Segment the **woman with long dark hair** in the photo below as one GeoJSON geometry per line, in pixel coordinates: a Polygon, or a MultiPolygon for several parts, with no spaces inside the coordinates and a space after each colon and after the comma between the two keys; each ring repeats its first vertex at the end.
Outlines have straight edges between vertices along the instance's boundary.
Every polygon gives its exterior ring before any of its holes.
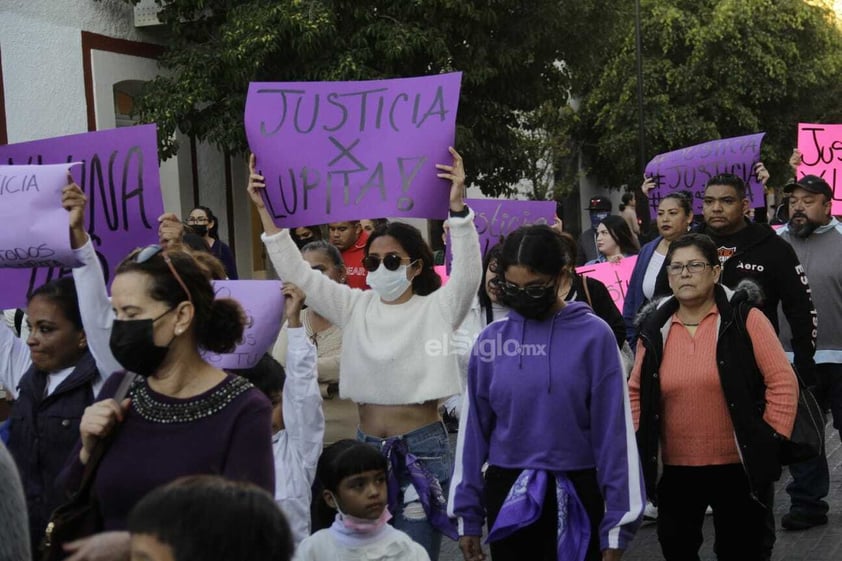
{"type": "Polygon", "coordinates": [[[372,290],[364,291],[338,284],[313,269],[302,258],[287,229],[277,228],[266,208],[259,191],[265,187],[265,178],[255,172],[256,160],[252,155],[248,192],[257,209],[264,228],[263,240],[275,268],[282,278],[297,285],[305,292],[308,306],[343,330],[339,394],[357,403],[360,417],[357,439],[378,447],[393,465],[388,504],[397,526],[425,548],[433,561],[438,558],[442,533],[455,537],[456,533],[444,510],[444,496],[453,468],[447,433],[439,413],[439,400],[461,392],[457,354],[451,350],[451,337],[467,315],[479,286],[481,271],[479,244],[471,210],[464,203],[464,170],[461,158],[451,147],[452,165],[437,164],[440,178],[450,181],[449,218],[454,260],[449,282],[442,288],[440,278],[433,268],[433,253],[417,228],[397,221],[375,230],[366,243],[363,264],[368,273],[366,281],[372,290]]]}
{"type": "Polygon", "coordinates": [[[466,561],[484,559],[479,540],[487,517],[493,561],[521,560],[527,551],[531,560],[575,559],[591,561],[618,560],[634,534],[642,514],[644,501],[637,450],[633,433],[625,376],[616,339],[604,321],[595,316],[586,303],[564,301],[559,291],[568,259],[559,235],[547,226],[527,226],[507,236],[499,260],[497,277],[503,301],[511,310],[507,318],[491,323],[477,338],[469,368],[467,393],[456,451],[459,462],[454,473],[448,510],[458,521],[461,549],[466,561]]]}
{"type": "Polygon", "coordinates": [[[621,216],[609,215],[600,222],[596,230],[596,245],[600,256],[596,259],[588,262],[587,264],[593,264],[607,262],[616,262],[624,257],[637,254],[640,248],[638,240],[631,231],[626,222],[621,216]]]}

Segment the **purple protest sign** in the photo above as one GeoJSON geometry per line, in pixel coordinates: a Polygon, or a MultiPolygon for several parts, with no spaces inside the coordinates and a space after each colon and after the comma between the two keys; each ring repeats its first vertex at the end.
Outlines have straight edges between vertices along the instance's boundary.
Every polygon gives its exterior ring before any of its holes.
{"type": "Polygon", "coordinates": [[[445,218],[448,206],[448,183],[437,177],[436,163],[452,163],[448,148],[453,145],[461,79],[461,72],[422,77],[354,82],[250,83],[246,105],[245,124],[249,145],[257,160],[257,169],[266,179],[265,201],[278,226],[291,227],[385,216],[396,217],[445,218]]]}
{"type": "MultiPolygon", "coordinates": [[[[116,266],[132,249],[157,241],[157,218],[163,211],[158,164],[156,128],[154,124],[93,132],[0,146],[0,163],[17,165],[82,163],[71,170],[73,176],[87,196],[86,226],[109,281],[116,266]]],[[[54,267],[40,267],[32,270],[4,271],[0,279],[0,308],[22,307],[32,290],[52,279],[69,273],[69,269],[54,267]]],[[[44,219],[39,216],[26,216],[33,221],[44,219]]],[[[66,229],[67,217],[62,221],[66,229]]]]}
{"type": "Polygon", "coordinates": [[[244,333],[243,340],[232,353],[220,354],[206,352],[202,355],[208,362],[222,369],[240,369],[253,367],[266,352],[270,351],[280,331],[284,310],[284,298],[281,291],[282,285],[281,281],[259,280],[227,280],[213,282],[216,298],[231,298],[239,301],[250,321],[244,333]]]}
{"type": "Polygon", "coordinates": [[[72,164],[10,166],[0,165],[0,222],[4,226],[0,231],[0,268],[69,267],[79,265],[70,246],[69,231],[69,214],[61,206],[61,190],[67,183],[67,173],[72,164]]]}
{"type": "MultiPolygon", "coordinates": [[[[543,224],[553,225],[557,204],[553,201],[513,200],[503,199],[466,199],[466,203],[475,213],[474,223],[478,233],[481,251],[483,256],[504,237],[515,231],[522,226],[543,224]]],[[[450,244],[448,243],[446,249],[446,262],[449,270],[451,261],[450,244]]]]}
{"type": "Polygon", "coordinates": [[[832,215],[842,215],[842,124],[824,124],[798,123],[798,148],[802,155],[802,164],[798,169],[798,178],[808,175],[816,175],[823,178],[833,190],[832,215]]]}
{"type": "Polygon", "coordinates": [[[649,194],[650,217],[656,217],[658,206],[663,197],[672,192],[686,190],[693,194],[693,213],[701,213],[704,188],[709,178],[721,173],[729,173],[739,176],[745,181],[747,188],[746,195],[752,206],[764,206],[763,187],[757,178],[753,168],[760,160],[760,149],[765,132],[756,134],[711,141],[655,156],[646,166],[645,176],[655,178],[655,187],[649,194]]]}

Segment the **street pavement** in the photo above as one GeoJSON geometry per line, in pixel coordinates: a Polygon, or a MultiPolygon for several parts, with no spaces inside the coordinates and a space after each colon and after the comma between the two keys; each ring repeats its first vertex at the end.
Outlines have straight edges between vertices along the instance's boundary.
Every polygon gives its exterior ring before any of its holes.
{"type": "MultiPolygon", "coordinates": [[[[842,561],[842,446],[838,433],[828,422],[826,447],[831,479],[830,483],[828,524],[799,532],[786,531],[780,528],[780,518],[788,511],[789,499],[784,488],[791,479],[787,469],[776,486],[775,505],[775,515],[778,526],[777,539],[771,561],[842,561]]],[[[630,548],[623,556],[623,561],[655,561],[663,559],[658,543],[654,524],[645,524],[638,532],[630,548]]],[[[716,561],[712,548],[713,540],[712,516],[707,516],[704,529],[705,541],[700,552],[701,561],[716,561]]],[[[444,537],[439,561],[462,561],[462,556],[456,543],[444,537]]],[[[524,561],[529,559],[528,552],[524,552],[524,561]]],[[[450,439],[455,443],[455,438],[450,439]]]]}

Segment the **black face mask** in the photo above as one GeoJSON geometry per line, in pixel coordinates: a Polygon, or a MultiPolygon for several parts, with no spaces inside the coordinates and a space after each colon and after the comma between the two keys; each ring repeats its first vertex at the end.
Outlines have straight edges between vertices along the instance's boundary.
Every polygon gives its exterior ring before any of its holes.
{"type": "Polygon", "coordinates": [[[556,301],[558,288],[555,282],[549,286],[543,288],[543,293],[539,298],[534,298],[523,292],[521,292],[513,296],[507,295],[504,291],[501,295],[503,303],[527,319],[541,319],[546,316],[556,301]]]}
{"type": "Polygon", "coordinates": [[[196,224],[189,226],[195,234],[199,236],[204,237],[208,234],[208,226],[205,224],[196,224]]]}
{"type": "Polygon", "coordinates": [[[128,371],[147,377],[151,376],[160,367],[169,351],[169,345],[162,347],[154,344],[154,323],[163,316],[173,311],[175,307],[152,319],[130,320],[114,320],[110,338],[110,349],[116,360],[128,371]]]}

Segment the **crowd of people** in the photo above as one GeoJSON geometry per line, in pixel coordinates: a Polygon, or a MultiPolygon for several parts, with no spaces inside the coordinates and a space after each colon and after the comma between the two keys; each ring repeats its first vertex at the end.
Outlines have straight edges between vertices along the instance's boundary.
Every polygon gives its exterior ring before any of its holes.
{"type": "MultiPolygon", "coordinates": [[[[697,559],[706,510],[712,510],[718,559],[769,560],[774,546],[773,489],[783,470],[779,451],[794,429],[800,391],[812,391],[842,431],[842,274],[833,256],[842,253],[842,227],[831,213],[833,191],[821,177],[807,176],[787,183],[788,220],[778,231],[749,220],[746,185],[737,175],[717,174],[705,185],[702,217],[695,217],[690,195],[670,192],[657,204],[656,233],[647,238],[634,212],[636,197],[626,195],[618,216],[605,196],[590,199],[591,227],[577,239],[557,226],[523,226],[482,254],[472,211],[466,203],[463,158],[451,147],[452,162],[436,166],[450,210],[446,221],[453,264],[446,284],[436,271],[433,250],[416,227],[379,218],[294,228],[279,228],[264,205],[265,181],[251,156],[248,192],[263,228],[262,243],[283,284],[284,312],[278,338],[260,359],[238,370],[221,370],[206,355],[234,350],[249,322],[239,302],[214,295],[213,281],[239,278],[230,248],[219,240],[217,219],[208,207],[195,207],[184,221],[169,213],[160,218],[159,243],[136,249],[117,266],[109,291],[85,224],[86,196],[72,183],[62,191],[72,247],[81,267],[32,291],[17,330],[0,326],[0,383],[14,398],[0,449],[0,559],[40,559],[44,540],[72,561],[399,559],[438,560],[442,539],[457,539],[465,561],[483,561],[485,534],[493,560],[534,559],[618,560],[647,514],[654,519],[665,560],[697,559]],[[50,542],[51,514],[88,481],[98,514],[98,529],[59,544],[50,542]],[[576,272],[576,265],[619,261],[637,255],[622,311],[601,282],[576,272]],[[443,406],[459,423],[455,451],[442,420],[443,406]]],[[[789,531],[827,524],[828,469],[823,449],[814,458],[791,466],[790,510],[779,523],[789,531]]],[[[653,183],[647,179],[637,197],[644,198],[653,183]]],[[[760,164],[757,178],[770,179],[760,164]]]]}

